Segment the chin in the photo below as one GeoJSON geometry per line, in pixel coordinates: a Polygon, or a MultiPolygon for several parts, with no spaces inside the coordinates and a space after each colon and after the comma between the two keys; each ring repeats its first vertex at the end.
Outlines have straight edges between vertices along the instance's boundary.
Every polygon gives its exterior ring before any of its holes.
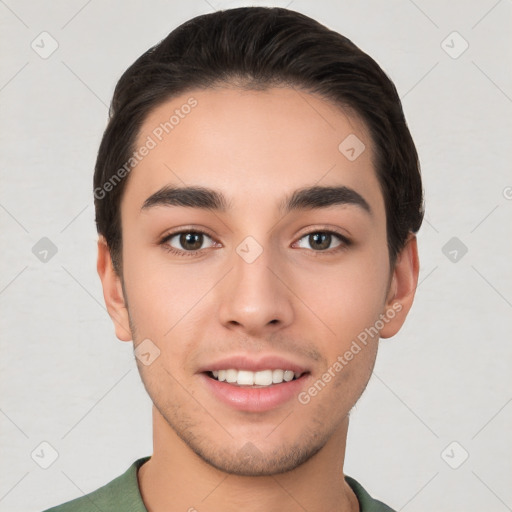
{"type": "MultiPolygon", "coordinates": [[[[162,418],[187,447],[192,452],[201,460],[208,465],[227,474],[252,477],[277,475],[292,471],[309,461],[323,449],[338,427],[334,420],[333,423],[312,419],[301,426],[293,422],[284,422],[278,425],[279,430],[266,428],[262,429],[253,423],[237,429],[228,434],[229,427],[220,430],[205,422],[199,414],[188,415],[184,409],[167,403],[165,407],[156,407],[162,418]]],[[[325,419],[325,415],[319,413],[319,417],[325,419]]]]}
{"type": "Polygon", "coordinates": [[[257,476],[270,476],[285,473],[293,470],[305,463],[319,452],[322,446],[304,446],[303,444],[294,446],[282,447],[278,450],[272,453],[264,453],[257,448],[253,443],[247,442],[241,449],[234,453],[223,450],[214,451],[210,449],[206,451],[190,446],[201,459],[211,466],[225,473],[240,476],[256,477],[257,476]]]}
{"type": "Polygon", "coordinates": [[[187,429],[174,429],[176,433],[188,447],[192,451],[207,464],[225,473],[240,476],[270,476],[284,473],[294,470],[314,457],[325,445],[330,437],[328,432],[322,430],[322,425],[315,425],[315,428],[307,429],[303,432],[295,433],[293,437],[282,435],[276,438],[273,443],[266,438],[252,442],[250,436],[218,440],[210,438],[207,432],[199,432],[197,428],[187,429]]]}

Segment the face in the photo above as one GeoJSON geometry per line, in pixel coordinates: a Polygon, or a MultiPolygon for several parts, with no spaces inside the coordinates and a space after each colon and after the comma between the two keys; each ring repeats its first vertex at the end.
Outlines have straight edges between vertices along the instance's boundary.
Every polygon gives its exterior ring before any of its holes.
{"type": "MultiPolygon", "coordinates": [[[[147,116],[135,147],[150,147],[130,175],[121,204],[124,307],[106,299],[110,311],[116,315],[118,338],[132,341],[146,356],[146,361],[137,359],[140,375],[160,417],[158,429],[176,434],[188,449],[213,466],[230,473],[250,475],[272,474],[296,468],[324,448],[346,426],[347,415],[367,385],[375,360],[379,335],[368,336],[377,329],[384,338],[395,333],[403,322],[405,305],[397,307],[401,276],[389,266],[384,201],[374,169],[372,144],[363,123],[316,96],[287,88],[256,91],[223,88],[193,91],[163,104],[147,116]]],[[[102,274],[104,289],[109,278],[102,274]]]]}

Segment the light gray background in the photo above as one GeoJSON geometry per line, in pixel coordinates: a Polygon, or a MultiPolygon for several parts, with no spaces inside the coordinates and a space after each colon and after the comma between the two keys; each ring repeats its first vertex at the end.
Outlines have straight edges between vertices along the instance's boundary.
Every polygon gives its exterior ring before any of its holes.
{"type": "MultiPolygon", "coordinates": [[[[511,137],[512,133],[511,0],[452,1],[314,1],[253,2],[257,5],[286,6],[308,14],[347,36],[376,59],[396,83],[421,159],[427,206],[426,220],[419,234],[421,273],[416,302],[403,330],[393,340],[383,340],[373,378],[352,415],[345,472],[359,480],[373,495],[402,511],[512,511],[512,402],[510,382],[512,289],[510,220],[512,215],[511,137]],[[446,257],[442,247],[455,236],[469,251],[446,257]],[[466,41],[470,47],[458,57],[466,41]]],[[[138,375],[130,343],[118,342],[104,307],[100,283],[95,271],[95,230],[93,220],[92,175],[96,152],[107,119],[107,107],[117,78],[134,59],[191,16],[250,3],[207,0],[134,2],[89,0],[40,2],[0,0],[0,44],[1,157],[0,224],[1,262],[0,285],[1,330],[0,467],[0,511],[37,511],[90,492],[124,472],[135,459],[152,453],[151,405],[138,375]],[[31,250],[45,236],[59,249],[47,262],[40,261],[31,250]],[[38,35],[45,30],[58,42],[58,49],[45,60],[31,48],[32,41],[48,50],[52,41],[38,35]],[[59,454],[47,470],[38,465],[50,461],[51,450],[41,442],[48,442],[59,454]]]]}

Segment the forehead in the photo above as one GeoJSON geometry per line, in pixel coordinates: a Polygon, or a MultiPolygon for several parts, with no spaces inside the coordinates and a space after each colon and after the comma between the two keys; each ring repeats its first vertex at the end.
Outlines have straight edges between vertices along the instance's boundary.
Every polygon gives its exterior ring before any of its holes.
{"type": "Polygon", "coordinates": [[[342,185],[356,190],[379,209],[383,209],[383,202],[374,168],[372,144],[365,125],[357,116],[349,115],[331,103],[309,93],[291,88],[274,88],[263,91],[245,90],[234,88],[219,88],[204,90],[194,90],[167,101],[150,112],[140,130],[134,149],[144,154],[130,174],[123,201],[141,207],[148,197],[164,186],[204,186],[222,191],[232,206],[240,206],[250,201],[254,209],[282,205],[282,196],[288,196],[299,187],[342,185]]]}

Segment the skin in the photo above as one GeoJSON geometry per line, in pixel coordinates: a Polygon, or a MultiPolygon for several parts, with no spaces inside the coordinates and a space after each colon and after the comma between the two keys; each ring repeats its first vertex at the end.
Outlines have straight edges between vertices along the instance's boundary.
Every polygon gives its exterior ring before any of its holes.
{"type": "MultiPolygon", "coordinates": [[[[160,349],[160,356],[147,366],[136,360],[144,385],[153,402],[154,454],[138,473],[139,486],[148,511],[208,510],[287,511],[358,511],[357,499],[342,477],[349,413],[368,383],[377,353],[377,335],[305,406],[295,399],[264,413],[240,412],[217,400],[204,385],[197,371],[212,361],[231,354],[278,354],[308,367],[304,390],[317,380],[366,328],[371,326],[395,304],[402,307],[380,330],[380,338],[391,337],[400,329],[413,302],[419,271],[416,238],[411,234],[392,269],[388,258],[384,201],[374,169],[372,144],[363,122],[318,97],[286,87],[253,92],[227,87],[191,91],[154,109],[143,124],[136,146],[141,146],[154,129],[192,96],[199,104],[132,170],[121,204],[122,234],[122,278],[114,271],[107,244],[101,236],[98,243],[98,267],[107,308],[114,321],[117,338],[138,344],[148,338],[160,349]],[[277,205],[296,189],[313,185],[350,187],[366,199],[372,213],[350,204],[281,213],[277,205]],[[179,206],[161,206],[140,210],[146,199],[163,186],[203,185],[224,193],[232,208],[223,212],[179,206]],[[170,254],[160,242],[163,236],[181,228],[208,232],[199,253],[190,256],[170,254]],[[307,235],[328,229],[337,231],[352,241],[347,247],[334,236],[328,250],[319,251],[307,235]],[[351,162],[337,148],[350,133],[365,143],[365,152],[351,162]],[[235,250],[247,236],[252,236],[264,251],[249,264],[235,250]]],[[[186,253],[177,236],[167,243],[186,253]]]]}

